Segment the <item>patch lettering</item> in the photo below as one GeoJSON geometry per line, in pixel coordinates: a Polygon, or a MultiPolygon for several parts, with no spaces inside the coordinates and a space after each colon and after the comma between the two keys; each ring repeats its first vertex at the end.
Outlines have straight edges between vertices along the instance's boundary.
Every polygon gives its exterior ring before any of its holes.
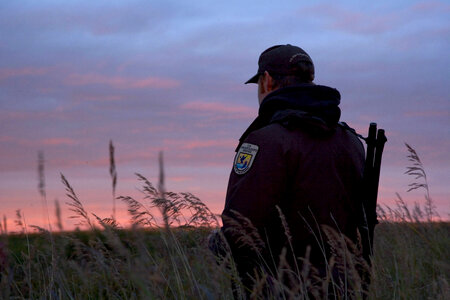
{"type": "Polygon", "coordinates": [[[250,169],[254,160],[259,149],[260,148],[256,145],[248,143],[243,143],[239,149],[238,153],[236,155],[233,168],[235,173],[239,175],[244,174],[250,169]]]}

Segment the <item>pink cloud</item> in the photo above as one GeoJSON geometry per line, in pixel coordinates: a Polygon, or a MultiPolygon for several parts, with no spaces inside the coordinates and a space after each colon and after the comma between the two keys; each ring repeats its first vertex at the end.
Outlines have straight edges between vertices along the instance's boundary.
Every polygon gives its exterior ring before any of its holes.
{"type": "Polygon", "coordinates": [[[362,12],[353,8],[348,8],[338,5],[318,4],[303,8],[299,12],[299,14],[311,13],[320,18],[324,19],[328,27],[332,29],[338,29],[346,32],[360,34],[381,34],[388,33],[398,28],[407,26],[410,23],[418,19],[423,19],[427,15],[438,13],[447,13],[450,9],[450,5],[437,1],[423,1],[393,12],[362,12]]]}
{"type": "Polygon", "coordinates": [[[83,100],[94,101],[119,101],[123,99],[123,97],[119,95],[85,95],[87,96],[82,96],[83,100]]]}
{"type": "Polygon", "coordinates": [[[140,88],[154,87],[161,88],[171,88],[179,86],[179,82],[175,80],[153,77],[149,77],[133,82],[132,85],[133,87],[140,88]]]}
{"type": "Polygon", "coordinates": [[[167,179],[169,183],[170,182],[183,182],[187,181],[192,180],[192,177],[186,176],[173,176],[175,177],[170,177],[167,179]]]}
{"type": "Polygon", "coordinates": [[[41,143],[46,146],[65,145],[74,145],[77,143],[74,139],[66,138],[49,138],[48,139],[44,139],[41,143]]]}
{"type": "Polygon", "coordinates": [[[15,141],[16,140],[12,137],[8,136],[0,136],[0,142],[4,143],[9,142],[15,141]]]}
{"type": "Polygon", "coordinates": [[[49,72],[49,68],[42,68],[26,67],[24,68],[19,68],[13,69],[15,68],[10,68],[0,69],[0,80],[6,79],[14,77],[27,76],[32,76],[43,75],[49,72]]]}
{"type": "Polygon", "coordinates": [[[345,8],[336,5],[322,4],[318,4],[302,9],[299,13],[301,14],[310,13],[327,18],[330,27],[343,30],[343,31],[361,34],[378,34],[390,31],[400,20],[396,14],[366,14],[345,8]]]}
{"type": "Polygon", "coordinates": [[[227,139],[225,140],[196,140],[192,141],[174,140],[166,140],[165,139],[164,144],[171,147],[176,147],[180,149],[189,150],[204,148],[218,147],[219,148],[232,148],[236,146],[236,140],[234,139],[227,139]]]}
{"type": "Polygon", "coordinates": [[[448,111],[412,111],[408,112],[405,112],[405,116],[408,117],[446,117],[450,116],[450,112],[448,111]]]}
{"type": "Polygon", "coordinates": [[[23,120],[24,121],[37,120],[42,118],[46,118],[50,117],[50,116],[48,112],[27,112],[7,111],[0,111],[0,117],[2,120],[15,121],[23,120]]]}
{"type": "Polygon", "coordinates": [[[256,113],[253,108],[247,106],[237,105],[232,104],[226,105],[222,103],[216,102],[193,101],[184,104],[179,107],[182,109],[187,110],[204,112],[219,113],[236,114],[241,115],[252,116],[256,113]]]}
{"type": "Polygon", "coordinates": [[[412,6],[412,10],[415,11],[422,13],[425,12],[446,12],[450,11],[450,5],[443,3],[439,1],[431,1],[427,1],[419,2],[412,6]]]}
{"type": "Polygon", "coordinates": [[[111,86],[115,88],[123,89],[138,88],[162,88],[166,89],[170,88],[174,88],[180,85],[179,81],[167,78],[151,77],[140,79],[130,78],[118,76],[105,76],[105,75],[89,73],[90,74],[72,74],[66,79],[66,83],[70,85],[82,85],[101,84],[111,86]]]}
{"type": "Polygon", "coordinates": [[[147,148],[143,150],[139,150],[127,151],[127,153],[122,154],[120,153],[116,154],[116,158],[117,162],[118,165],[133,162],[154,161],[156,162],[160,148],[158,147],[145,147],[147,148]]]}
{"type": "Polygon", "coordinates": [[[29,139],[17,137],[9,136],[2,136],[1,138],[0,136],[0,141],[3,142],[11,144],[16,146],[17,145],[27,147],[35,146],[38,143],[35,141],[33,141],[29,139]]]}
{"type": "Polygon", "coordinates": [[[188,150],[200,148],[215,147],[220,147],[231,148],[235,146],[236,144],[236,140],[232,139],[233,140],[217,140],[197,141],[193,141],[185,143],[182,147],[182,149],[188,149],[188,150]]]}
{"type": "Polygon", "coordinates": [[[0,136],[0,142],[5,142],[22,146],[32,147],[37,146],[47,146],[70,145],[74,145],[78,143],[73,139],[69,138],[49,138],[38,140],[33,140],[26,138],[15,137],[9,136],[0,136]]]}

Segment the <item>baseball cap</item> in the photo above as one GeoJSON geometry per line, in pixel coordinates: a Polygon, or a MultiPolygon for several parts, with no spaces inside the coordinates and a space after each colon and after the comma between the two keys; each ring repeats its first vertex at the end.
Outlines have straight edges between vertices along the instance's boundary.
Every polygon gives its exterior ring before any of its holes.
{"type": "Polygon", "coordinates": [[[313,64],[312,60],[308,54],[304,50],[299,47],[288,44],[284,45],[276,45],[269,48],[262,52],[258,61],[258,70],[256,74],[244,83],[257,83],[260,75],[267,71],[271,74],[282,75],[294,75],[298,74],[300,68],[299,65],[300,62],[308,62],[313,64]]]}

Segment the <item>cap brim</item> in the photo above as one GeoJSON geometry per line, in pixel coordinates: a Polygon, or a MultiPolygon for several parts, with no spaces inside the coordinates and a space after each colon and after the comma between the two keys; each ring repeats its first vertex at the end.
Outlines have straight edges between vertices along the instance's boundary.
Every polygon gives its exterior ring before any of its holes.
{"type": "Polygon", "coordinates": [[[257,83],[260,75],[258,72],[256,75],[255,75],[247,81],[246,80],[245,84],[252,83],[257,83]]]}

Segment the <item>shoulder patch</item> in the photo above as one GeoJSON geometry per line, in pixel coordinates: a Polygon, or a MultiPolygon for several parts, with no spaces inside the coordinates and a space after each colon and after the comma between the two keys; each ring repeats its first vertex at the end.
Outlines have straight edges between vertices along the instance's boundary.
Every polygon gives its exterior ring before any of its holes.
{"type": "Polygon", "coordinates": [[[259,149],[260,148],[256,145],[248,143],[243,143],[239,149],[235,157],[234,166],[233,168],[235,173],[241,175],[241,174],[245,174],[251,167],[254,160],[259,149]]]}

